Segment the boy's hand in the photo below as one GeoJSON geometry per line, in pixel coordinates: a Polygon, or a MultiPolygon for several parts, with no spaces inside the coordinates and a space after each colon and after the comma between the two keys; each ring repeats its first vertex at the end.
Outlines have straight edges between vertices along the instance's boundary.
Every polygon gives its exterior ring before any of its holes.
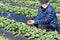
{"type": "Polygon", "coordinates": [[[29,20],[28,19],[27,24],[34,24],[34,20],[29,20]]]}

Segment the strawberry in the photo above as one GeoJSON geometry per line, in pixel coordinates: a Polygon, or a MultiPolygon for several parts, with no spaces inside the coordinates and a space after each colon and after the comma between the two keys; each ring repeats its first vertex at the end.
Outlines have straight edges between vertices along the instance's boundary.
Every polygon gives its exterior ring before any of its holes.
{"type": "Polygon", "coordinates": [[[20,35],[14,35],[14,38],[16,38],[20,35]]]}
{"type": "Polygon", "coordinates": [[[29,23],[31,23],[31,20],[29,20],[29,23]]]}

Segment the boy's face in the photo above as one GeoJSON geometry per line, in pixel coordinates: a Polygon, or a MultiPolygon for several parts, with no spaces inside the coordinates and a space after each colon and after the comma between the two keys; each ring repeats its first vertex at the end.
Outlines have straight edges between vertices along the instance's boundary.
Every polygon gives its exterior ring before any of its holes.
{"type": "Polygon", "coordinates": [[[50,3],[45,3],[41,4],[43,8],[47,8],[49,4],[50,3]]]}

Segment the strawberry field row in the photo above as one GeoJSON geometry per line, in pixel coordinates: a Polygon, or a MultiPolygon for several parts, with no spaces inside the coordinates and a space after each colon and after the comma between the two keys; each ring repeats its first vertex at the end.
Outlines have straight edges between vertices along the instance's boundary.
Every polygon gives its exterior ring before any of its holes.
{"type": "Polygon", "coordinates": [[[37,37],[41,39],[42,40],[49,40],[47,39],[51,40],[55,40],[55,38],[59,40],[60,40],[60,35],[55,32],[47,32],[44,30],[37,28],[33,26],[29,26],[25,24],[20,22],[16,22],[13,20],[8,19],[3,17],[0,17],[0,28],[2,28],[6,30],[8,32],[12,32],[13,34],[22,35],[26,37],[28,37],[28,39],[31,39],[37,37]]]}
{"type": "MultiPolygon", "coordinates": [[[[11,2],[12,3],[22,4],[27,6],[33,6],[33,7],[37,7],[38,8],[41,5],[39,1],[24,1],[24,0],[15,0],[15,1],[14,0],[3,0],[4,2],[11,2]]],[[[58,0],[56,1],[57,3],[54,4],[54,3],[50,3],[53,4],[52,6],[55,8],[56,7],[56,8],[60,6],[60,0],[58,0]],[[57,6],[57,7],[56,6],[57,6]]],[[[52,2],[56,0],[51,0],[52,2]]]]}
{"type": "Polygon", "coordinates": [[[0,10],[1,10],[14,13],[21,15],[29,16],[35,16],[37,14],[37,10],[29,9],[25,7],[22,7],[12,6],[8,4],[6,5],[0,5],[0,10]],[[35,15],[33,15],[33,14],[34,14],[35,15]]]}
{"type": "MultiPolygon", "coordinates": [[[[1,10],[14,13],[21,15],[24,15],[30,17],[31,16],[36,16],[37,14],[37,8],[36,10],[27,8],[28,7],[22,7],[12,6],[8,4],[4,4],[6,5],[0,5],[0,10],[1,10]],[[33,15],[33,14],[34,14],[35,15],[33,15]]],[[[60,10],[59,6],[56,11],[60,11],[59,8],[60,10]]],[[[55,6],[56,8],[56,5],[55,6]]]]}
{"type": "MultiPolygon", "coordinates": [[[[7,2],[11,2],[15,1],[13,2],[24,1],[35,1],[35,2],[40,0],[3,0],[2,1],[7,2]]],[[[54,3],[59,2],[60,2],[60,0],[50,0],[50,2],[54,3]]]]}
{"type": "Polygon", "coordinates": [[[3,0],[3,2],[8,2],[12,3],[23,4],[27,6],[32,6],[39,7],[40,5],[41,4],[37,1],[38,2],[32,1],[27,1],[15,0],[16,1],[12,0],[3,0]]]}

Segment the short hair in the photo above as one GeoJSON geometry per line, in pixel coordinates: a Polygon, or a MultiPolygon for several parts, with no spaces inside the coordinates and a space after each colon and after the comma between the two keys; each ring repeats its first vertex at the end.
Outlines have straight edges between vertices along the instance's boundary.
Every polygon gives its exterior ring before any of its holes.
{"type": "Polygon", "coordinates": [[[45,4],[49,2],[49,0],[38,0],[43,4],[45,4]]]}

